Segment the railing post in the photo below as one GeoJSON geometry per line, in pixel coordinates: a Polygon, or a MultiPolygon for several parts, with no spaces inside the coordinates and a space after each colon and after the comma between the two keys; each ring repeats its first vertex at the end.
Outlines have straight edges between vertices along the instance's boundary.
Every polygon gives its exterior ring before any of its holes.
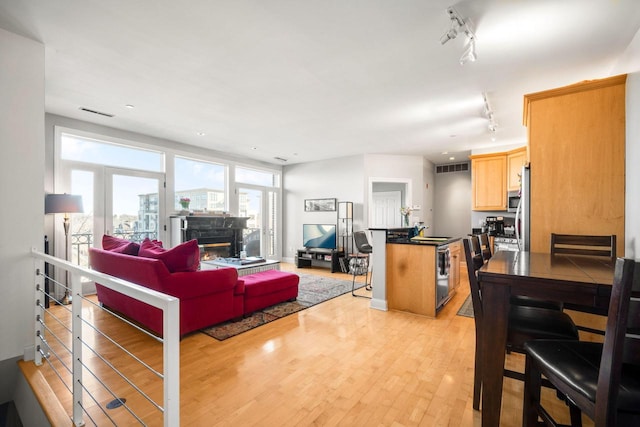
{"type": "Polygon", "coordinates": [[[72,331],[73,335],[72,340],[72,349],[73,383],[72,387],[73,393],[73,422],[75,426],[84,426],[83,415],[83,400],[82,377],[83,370],[82,365],[82,322],[81,318],[82,310],[82,288],[81,275],[75,272],[70,273],[71,285],[70,283],[72,299],[72,331]]]}
{"type": "Polygon", "coordinates": [[[42,366],[42,355],[39,350],[42,341],[39,335],[44,334],[39,321],[44,315],[44,310],[40,307],[44,306],[44,282],[42,279],[44,264],[41,260],[34,259],[34,290],[35,294],[34,301],[34,314],[35,318],[34,327],[34,361],[37,366],[42,366]]]}
{"type": "Polygon", "coordinates": [[[167,302],[164,312],[163,319],[163,337],[165,342],[163,346],[164,360],[164,406],[165,410],[164,417],[164,427],[180,426],[180,333],[179,329],[180,321],[180,312],[179,299],[173,299],[167,302]]]}

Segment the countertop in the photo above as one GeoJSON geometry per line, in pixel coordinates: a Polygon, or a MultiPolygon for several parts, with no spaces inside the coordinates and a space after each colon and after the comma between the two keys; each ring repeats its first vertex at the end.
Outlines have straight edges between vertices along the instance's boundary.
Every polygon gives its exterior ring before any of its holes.
{"type": "Polygon", "coordinates": [[[440,246],[445,245],[456,242],[461,240],[461,237],[431,237],[427,236],[420,238],[413,238],[416,239],[422,239],[420,240],[413,240],[404,238],[402,239],[398,239],[388,240],[386,244],[402,244],[421,245],[440,246]]]}
{"type": "Polygon", "coordinates": [[[370,228],[371,231],[384,231],[386,234],[386,244],[403,244],[420,245],[441,246],[456,242],[461,240],[461,237],[426,236],[419,239],[425,239],[419,241],[413,240],[409,237],[415,234],[415,227],[404,227],[402,228],[370,228]]]}

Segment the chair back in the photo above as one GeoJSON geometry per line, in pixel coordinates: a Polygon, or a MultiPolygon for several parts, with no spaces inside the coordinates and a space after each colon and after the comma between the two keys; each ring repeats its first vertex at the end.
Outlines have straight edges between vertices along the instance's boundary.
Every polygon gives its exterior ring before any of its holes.
{"type": "Polygon", "coordinates": [[[485,261],[489,260],[492,256],[492,249],[491,251],[490,241],[489,237],[487,233],[483,233],[479,235],[480,244],[482,251],[482,257],[484,261],[485,261]]]}
{"type": "Polygon", "coordinates": [[[356,231],[353,233],[354,241],[355,245],[359,253],[369,254],[372,253],[372,246],[368,243],[367,233],[364,231],[356,231]]]}
{"type": "Polygon", "coordinates": [[[482,321],[482,303],[480,290],[477,278],[477,271],[485,263],[483,262],[478,235],[473,235],[463,239],[463,243],[468,274],[469,278],[470,290],[474,312],[474,316],[476,327],[476,332],[478,335],[482,321]]]}
{"type": "Polygon", "coordinates": [[[591,235],[579,235],[561,234],[551,233],[551,255],[560,254],[581,255],[607,257],[615,261],[616,255],[616,235],[601,235],[597,236],[591,235]]]}
{"type": "Polygon", "coordinates": [[[636,261],[629,259],[618,258],[616,262],[614,280],[610,302],[601,362],[596,393],[595,426],[615,425],[617,413],[617,399],[620,386],[623,364],[640,366],[640,294],[640,269],[636,267],[636,261]]]}

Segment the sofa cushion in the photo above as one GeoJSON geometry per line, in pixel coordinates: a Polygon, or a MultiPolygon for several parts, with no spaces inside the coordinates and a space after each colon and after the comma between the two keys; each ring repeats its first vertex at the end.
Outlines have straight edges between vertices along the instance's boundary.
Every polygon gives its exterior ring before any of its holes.
{"type": "Polygon", "coordinates": [[[270,270],[243,276],[240,279],[244,282],[245,290],[245,298],[258,297],[267,294],[279,292],[288,288],[298,288],[299,276],[293,273],[277,270],[270,270]]]}
{"type": "Polygon", "coordinates": [[[123,239],[108,235],[103,235],[102,240],[102,248],[105,250],[134,256],[138,255],[140,247],[138,243],[123,239]]]}
{"type": "Polygon", "coordinates": [[[162,261],[170,272],[193,272],[198,270],[200,259],[200,253],[197,240],[191,240],[169,249],[162,248],[161,244],[146,238],[140,246],[138,256],[142,257],[158,259],[162,261]]]}

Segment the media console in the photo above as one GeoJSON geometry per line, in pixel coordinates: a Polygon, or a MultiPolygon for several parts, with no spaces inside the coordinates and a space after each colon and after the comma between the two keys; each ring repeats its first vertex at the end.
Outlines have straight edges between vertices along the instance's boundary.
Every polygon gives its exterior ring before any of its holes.
{"type": "Polygon", "coordinates": [[[306,248],[302,249],[298,249],[295,259],[296,267],[303,268],[315,266],[318,267],[330,268],[332,273],[341,271],[339,262],[339,258],[344,256],[344,251],[332,249],[314,248],[306,248]]]}

